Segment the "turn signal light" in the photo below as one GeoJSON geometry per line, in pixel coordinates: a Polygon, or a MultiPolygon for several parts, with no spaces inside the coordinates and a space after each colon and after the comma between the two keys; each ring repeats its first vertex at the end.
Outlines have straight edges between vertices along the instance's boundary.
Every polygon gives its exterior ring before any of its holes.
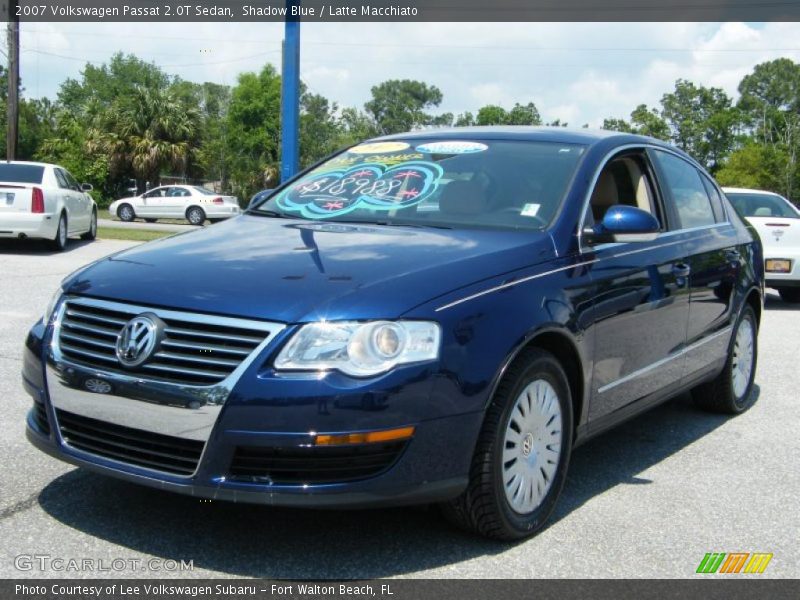
{"type": "Polygon", "coordinates": [[[322,446],[363,444],[392,441],[407,439],[413,436],[416,427],[411,426],[402,428],[387,430],[344,434],[328,435],[329,434],[316,435],[315,440],[315,445],[322,446]]]}
{"type": "Polygon", "coordinates": [[[40,188],[34,187],[32,189],[32,197],[31,212],[35,214],[40,214],[44,213],[44,199],[43,192],[40,188]]]}

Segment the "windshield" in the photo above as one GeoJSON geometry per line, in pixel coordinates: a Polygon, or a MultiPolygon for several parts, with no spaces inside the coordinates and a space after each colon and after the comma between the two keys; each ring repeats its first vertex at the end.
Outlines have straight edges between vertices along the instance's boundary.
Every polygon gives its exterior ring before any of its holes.
{"type": "Polygon", "coordinates": [[[741,216],[748,217],[767,217],[800,218],[800,215],[790,203],[778,195],[770,194],[726,193],[726,195],[736,210],[741,216]]]}
{"type": "Polygon", "coordinates": [[[477,227],[538,229],[547,226],[555,215],[565,195],[584,149],[581,145],[547,142],[442,140],[398,140],[360,144],[330,159],[271,196],[268,201],[257,206],[255,212],[270,212],[285,216],[319,220],[447,227],[477,227]]]}
{"type": "Polygon", "coordinates": [[[0,181],[20,183],[41,184],[42,182],[44,167],[35,165],[15,164],[7,163],[0,163],[0,181]]]}

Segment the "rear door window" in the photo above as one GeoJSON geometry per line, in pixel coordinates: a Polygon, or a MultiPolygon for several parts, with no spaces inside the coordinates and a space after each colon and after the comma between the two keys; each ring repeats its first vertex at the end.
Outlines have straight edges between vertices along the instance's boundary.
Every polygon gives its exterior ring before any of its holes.
{"type": "Polygon", "coordinates": [[[678,229],[684,229],[714,225],[716,220],[713,208],[699,171],[691,164],[675,155],[661,150],[655,150],[654,154],[662,172],[663,182],[669,190],[674,210],[678,220],[678,229]]]}
{"type": "Polygon", "coordinates": [[[0,163],[0,181],[12,183],[42,184],[44,170],[44,166],[7,163],[0,163]]]}

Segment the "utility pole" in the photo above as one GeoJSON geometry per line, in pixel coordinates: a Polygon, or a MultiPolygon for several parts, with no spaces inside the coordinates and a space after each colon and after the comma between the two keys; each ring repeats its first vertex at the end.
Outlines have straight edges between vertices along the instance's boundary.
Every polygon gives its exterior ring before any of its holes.
{"type": "Polygon", "coordinates": [[[15,9],[16,1],[8,5],[9,10],[7,35],[8,47],[8,80],[7,115],[7,160],[15,160],[17,152],[19,116],[19,20],[15,9]]]}
{"type": "Polygon", "coordinates": [[[299,70],[300,64],[300,16],[292,16],[292,8],[300,6],[300,0],[286,0],[287,14],[285,24],[285,36],[283,44],[282,89],[281,114],[281,164],[280,181],[284,182],[291,178],[299,170],[299,119],[300,85],[299,70]]]}

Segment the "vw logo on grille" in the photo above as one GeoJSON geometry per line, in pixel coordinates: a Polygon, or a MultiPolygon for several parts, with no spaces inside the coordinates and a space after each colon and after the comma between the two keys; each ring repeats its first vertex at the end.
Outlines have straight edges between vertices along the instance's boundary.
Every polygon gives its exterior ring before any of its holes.
{"type": "Polygon", "coordinates": [[[116,348],[116,354],[119,361],[126,367],[135,367],[140,365],[148,359],[154,352],[159,341],[160,334],[163,329],[163,324],[157,316],[152,314],[143,314],[135,317],[127,323],[117,337],[116,348]]]}

